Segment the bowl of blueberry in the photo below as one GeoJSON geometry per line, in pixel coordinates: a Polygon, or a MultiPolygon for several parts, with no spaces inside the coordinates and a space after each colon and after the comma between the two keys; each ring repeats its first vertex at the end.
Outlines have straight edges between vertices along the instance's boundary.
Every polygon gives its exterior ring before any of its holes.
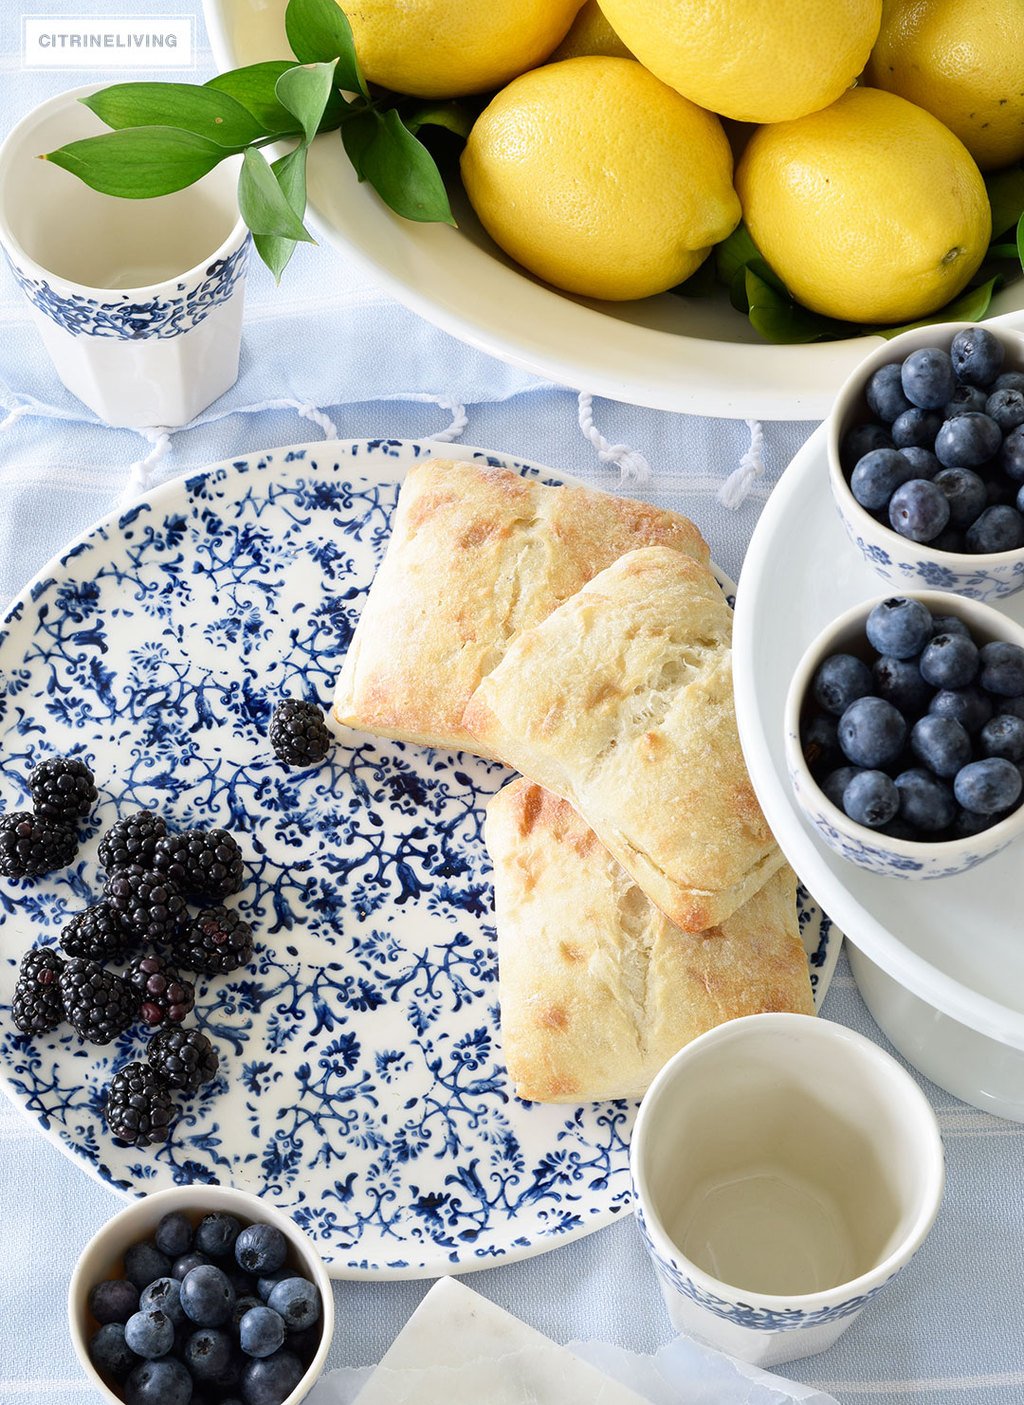
{"type": "Polygon", "coordinates": [[[921,327],[897,336],[869,356],[842,387],[829,421],[828,454],[832,493],[848,535],[878,575],[900,588],[936,588],[983,600],[1008,595],[1024,587],[1024,335],[1005,329],[953,323],[921,327]]]}
{"type": "Polygon", "coordinates": [[[798,802],[808,819],[831,849],[865,869],[888,876],[935,879],[965,871],[1002,850],[1024,830],[1024,629],[986,604],[943,592],[918,592],[862,602],[833,621],[806,650],[790,683],[785,712],[787,766],[798,802]]]}
{"type": "Polygon", "coordinates": [[[119,1405],[298,1405],[322,1372],[333,1332],[333,1299],[329,1277],[309,1240],[292,1220],[256,1196],[227,1187],[198,1185],[165,1190],[136,1201],[106,1223],[83,1250],[69,1286],[69,1318],[72,1340],[85,1371],[103,1399],[119,1405]]]}

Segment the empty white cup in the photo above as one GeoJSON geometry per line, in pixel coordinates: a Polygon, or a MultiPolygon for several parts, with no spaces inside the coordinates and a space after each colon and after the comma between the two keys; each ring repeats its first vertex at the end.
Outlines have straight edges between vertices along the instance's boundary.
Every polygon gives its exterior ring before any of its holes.
{"type": "Polygon", "coordinates": [[[169,195],[139,200],[100,195],[68,171],[37,158],[69,142],[110,131],[78,98],[97,90],[95,84],[68,91],[29,112],[0,146],[0,241],[57,373],[67,388],[108,424],[132,427],[172,427],[188,423],[237,380],[246,266],[250,242],[237,205],[238,157],[228,158],[194,185],[169,195]]]}
{"type": "Polygon", "coordinates": [[[695,1039],[665,1066],[643,1099],[632,1136],[631,1165],[638,1218],[674,1327],[745,1361],[766,1367],[814,1354],[833,1344],[866,1304],[902,1269],[925,1238],[937,1214],[945,1179],[941,1142],[933,1111],[913,1079],[880,1047],[843,1026],[803,1014],[756,1014],[728,1022],[695,1039]]]}

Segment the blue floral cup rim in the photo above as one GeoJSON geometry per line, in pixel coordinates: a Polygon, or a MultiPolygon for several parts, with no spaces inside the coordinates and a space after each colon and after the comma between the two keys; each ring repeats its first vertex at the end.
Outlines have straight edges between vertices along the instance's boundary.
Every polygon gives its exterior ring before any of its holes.
{"type": "Polygon", "coordinates": [[[756,1330],[774,1332],[813,1327],[854,1315],[905,1267],[927,1237],[938,1214],[945,1185],[945,1166],[940,1131],[930,1103],[910,1073],[875,1042],[851,1029],[818,1016],[784,1012],[766,1012],[732,1019],[702,1034],[685,1046],[664,1066],[644,1096],[632,1133],[630,1164],[638,1226],[658,1272],[668,1286],[721,1319],[756,1330]],[[914,1145],[926,1164],[918,1212],[895,1247],[866,1272],[825,1290],[803,1294],[772,1294],[743,1289],[716,1278],[690,1261],[668,1234],[651,1203],[643,1161],[652,1113],[683,1062],[695,1061],[709,1048],[727,1041],[742,1040],[760,1029],[784,1038],[797,1032],[844,1045],[886,1077],[897,1081],[921,1135],[914,1145]]]}
{"type": "Polygon", "coordinates": [[[784,740],[787,769],[795,796],[806,816],[832,848],[837,848],[814,814],[822,816],[831,830],[854,845],[870,844],[877,857],[892,856],[892,869],[905,876],[923,875],[939,861],[942,869],[931,876],[950,876],[996,854],[1024,833],[1024,804],[1000,822],[978,834],[960,839],[922,842],[893,838],[856,823],[828,799],[808,768],[800,738],[800,723],[805,701],[815,669],[827,654],[842,648],[853,635],[861,633],[869,611],[881,601],[896,596],[918,599],[934,613],[960,616],[971,629],[987,639],[1003,639],[1024,646],[1024,629],[991,605],[951,592],[901,589],[886,592],[859,602],[834,619],[810,641],[792,675],[784,709],[784,740]]]}

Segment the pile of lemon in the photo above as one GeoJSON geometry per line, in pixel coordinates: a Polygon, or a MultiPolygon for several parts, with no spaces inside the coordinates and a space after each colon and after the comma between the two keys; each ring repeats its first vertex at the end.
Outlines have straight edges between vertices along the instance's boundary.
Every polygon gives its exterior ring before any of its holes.
{"type": "Polygon", "coordinates": [[[991,236],[991,215],[982,174],[1024,159],[1024,2],[1016,0],[717,0],[559,0],[343,0],[367,77],[399,92],[440,99],[499,90],[475,121],[462,158],[461,175],[472,206],[494,240],[524,267],[562,290],[603,299],[634,299],[664,291],[686,279],[743,218],[760,252],[798,301],[818,313],[857,322],[896,322],[928,315],[961,292],[981,264],[991,236]]]}

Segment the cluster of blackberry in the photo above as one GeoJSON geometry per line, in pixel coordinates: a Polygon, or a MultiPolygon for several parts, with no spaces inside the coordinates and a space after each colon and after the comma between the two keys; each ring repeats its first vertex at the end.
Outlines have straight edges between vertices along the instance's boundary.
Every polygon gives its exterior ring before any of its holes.
{"type": "MultiPolygon", "coordinates": [[[[209,1039],[199,1029],[182,1027],[195,1003],[195,986],[178,968],[202,975],[227,974],[249,964],[253,950],[253,930],[238,912],[225,907],[222,900],[239,892],[245,881],[244,861],[236,839],[225,829],[170,832],[162,816],[140,810],[116,822],[101,838],[98,855],[109,876],[101,899],[69,918],[60,935],[60,952],[48,947],[32,947],[22,960],[12,1006],[13,1023],[26,1034],[48,1033],[67,1020],[84,1041],[106,1045],[139,1022],[155,1032],[144,1061],[130,1063],[114,1074],[105,1104],[111,1134],[140,1148],[167,1139],[176,1113],[175,1094],[192,1093],[215,1076],[219,1059],[209,1039]],[[188,903],[213,904],[191,914],[188,903]],[[106,962],[127,966],[120,974],[108,969],[106,962]]],[[[56,759],[33,772],[32,784],[41,823],[50,823],[61,803],[67,815],[76,803],[83,814],[97,794],[92,778],[84,785],[80,763],[56,759]]]]}
{"type": "Polygon", "coordinates": [[[78,821],[88,815],[98,795],[92,771],[79,757],[57,757],[47,758],[35,767],[28,776],[33,809],[6,813],[0,816],[0,875],[12,878],[26,878],[40,876],[68,866],[73,862],[79,847],[78,821]]]}

